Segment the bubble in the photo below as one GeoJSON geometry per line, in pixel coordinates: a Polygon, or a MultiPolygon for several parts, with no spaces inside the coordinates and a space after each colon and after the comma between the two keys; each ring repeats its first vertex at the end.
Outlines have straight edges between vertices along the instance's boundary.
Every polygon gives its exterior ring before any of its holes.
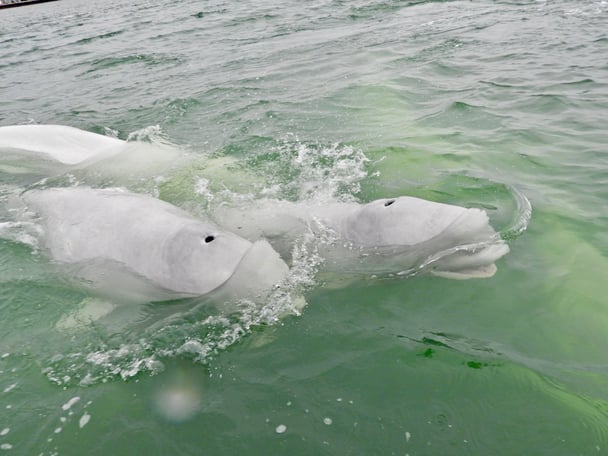
{"type": "Polygon", "coordinates": [[[326,416],[323,420],[324,424],[329,425],[331,425],[333,422],[331,418],[327,417],[326,416]]]}
{"type": "Polygon", "coordinates": [[[10,428],[7,427],[7,428],[2,429],[2,431],[0,431],[0,436],[4,436],[6,435],[10,432],[10,428]]]}
{"type": "Polygon", "coordinates": [[[275,430],[276,432],[276,433],[280,434],[284,433],[287,429],[286,425],[282,424],[278,425],[275,430]]]}

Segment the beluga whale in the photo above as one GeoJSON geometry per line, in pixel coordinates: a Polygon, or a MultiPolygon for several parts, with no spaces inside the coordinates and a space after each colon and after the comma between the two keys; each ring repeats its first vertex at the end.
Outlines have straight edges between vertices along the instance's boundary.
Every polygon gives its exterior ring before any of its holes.
{"type": "Polygon", "coordinates": [[[83,285],[118,303],[147,302],[198,296],[213,296],[219,299],[262,299],[284,279],[289,268],[267,241],[259,240],[252,242],[206,221],[197,219],[173,205],[144,194],[136,194],[120,188],[96,189],[85,187],[30,189],[20,196],[25,206],[22,210],[40,226],[39,237],[41,247],[58,266],[66,270],[83,285]]]}
{"type": "Polygon", "coordinates": [[[73,166],[93,159],[97,160],[117,154],[126,146],[126,142],[118,139],[78,129],[74,127],[59,125],[41,125],[30,124],[26,125],[4,126],[0,127],[0,163],[34,161],[38,162],[39,166],[55,164],[57,166],[73,166]]]}
{"type": "Polygon", "coordinates": [[[107,178],[123,180],[127,177],[142,177],[154,176],[191,159],[185,150],[170,143],[157,134],[157,127],[149,127],[131,134],[126,141],[116,138],[62,125],[46,125],[31,124],[27,125],[0,126],[0,173],[11,175],[34,175],[32,183],[42,178],[47,178],[68,173],[79,172],[82,179],[82,171],[100,175],[102,182],[107,178]]]}
{"type": "Polygon", "coordinates": [[[493,277],[497,269],[495,262],[510,251],[508,245],[492,227],[484,210],[434,202],[414,197],[402,196],[393,198],[385,198],[362,204],[354,202],[317,203],[313,201],[297,202],[269,199],[256,201],[247,207],[223,204],[214,211],[215,221],[220,225],[250,240],[267,239],[288,262],[295,242],[304,237],[317,238],[318,253],[324,258],[323,268],[329,271],[373,275],[398,275],[405,276],[422,273],[456,279],[493,277]]]}

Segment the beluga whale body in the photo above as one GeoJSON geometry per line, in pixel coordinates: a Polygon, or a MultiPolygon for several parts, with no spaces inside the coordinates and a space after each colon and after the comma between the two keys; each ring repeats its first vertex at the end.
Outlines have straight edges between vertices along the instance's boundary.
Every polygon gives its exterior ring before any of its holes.
{"type": "Polygon", "coordinates": [[[70,187],[26,191],[21,197],[28,211],[34,214],[40,227],[40,243],[53,260],[83,281],[85,285],[119,301],[146,302],[214,294],[222,297],[255,299],[271,289],[284,278],[288,271],[287,265],[266,241],[260,240],[253,243],[203,220],[196,219],[173,205],[147,195],[131,193],[121,189],[94,189],[86,187],[70,187]]]}
{"type": "Polygon", "coordinates": [[[413,197],[402,196],[395,198],[381,199],[364,204],[352,202],[338,202],[322,204],[313,202],[292,202],[268,199],[255,202],[248,208],[222,205],[214,213],[216,223],[251,240],[265,238],[288,260],[295,241],[305,236],[318,237],[318,253],[324,257],[324,268],[329,271],[376,275],[410,275],[424,272],[439,276],[458,279],[490,277],[496,272],[495,261],[509,252],[509,248],[492,227],[484,210],[439,203],[413,197]]]}

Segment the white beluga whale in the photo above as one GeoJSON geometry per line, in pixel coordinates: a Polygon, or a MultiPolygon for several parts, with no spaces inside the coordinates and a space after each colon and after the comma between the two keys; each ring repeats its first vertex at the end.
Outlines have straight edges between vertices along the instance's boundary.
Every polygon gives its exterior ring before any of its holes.
{"type": "Polygon", "coordinates": [[[249,207],[221,205],[214,211],[215,221],[222,226],[250,240],[267,239],[288,262],[295,241],[305,236],[318,237],[318,252],[325,259],[323,268],[330,271],[376,275],[408,275],[425,272],[444,277],[460,279],[490,277],[496,272],[495,261],[509,252],[509,248],[492,227],[484,210],[433,202],[413,197],[402,196],[397,198],[381,199],[365,204],[350,202],[338,202],[322,204],[313,202],[292,202],[268,199],[254,202],[249,207]]]}
{"type": "Polygon", "coordinates": [[[118,139],[78,129],[70,126],[54,125],[33,125],[0,126],[0,152],[1,162],[5,162],[10,159],[14,160],[30,158],[68,166],[80,164],[88,160],[105,158],[117,154],[126,146],[126,142],[118,139]]]}
{"type": "Polygon", "coordinates": [[[207,222],[193,217],[173,205],[143,194],[136,194],[120,189],[93,189],[86,187],[70,187],[26,191],[21,197],[29,214],[35,218],[40,227],[40,244],[52,259],[82,281],[84,285],[117,302],[146,302],[197,296],[210,295],[224,299],[261,299],[287,275],[288,267],[275,250],[264,240],[252,242],[207,222]]]}
{"type": "Polygon", "coordinates": [[[123,180],[127,177],[155,176],[190,159],[183,149],[169,143],[158,135],[157,127],[151,127],[132,133],[127,141],[62,125],[33,125],[0,126],[0,173],[15,175],[33,174],[35,178],[30,183],[42,178],[46,178],[66,173],[79,172],[82,179],[82,172],[95,175],[103,181],[107,178],[123,180]]]}

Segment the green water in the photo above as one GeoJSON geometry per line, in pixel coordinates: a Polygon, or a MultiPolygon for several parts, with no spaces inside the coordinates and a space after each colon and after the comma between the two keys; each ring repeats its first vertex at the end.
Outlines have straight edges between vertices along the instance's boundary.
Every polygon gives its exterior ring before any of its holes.
{"type": "MultiPolygon", "coordinates": [[[[115,331],[101,326],[71,333],[58,331],[55,322],[89,296],[71,283],[15,229],[0,244],[0,453],[25,455],[138,454],[234,455],[302,454],[353,455],[608,455],[608,132],[608,4],[604,1],[347,1],[281,2],[65,0],[0,11],[0,124],[64,124],[125,139],[134,133],[147,142],[161,138],[199,157],[198,164],[145,177],[113,179],[78,175],[86,184],[119,185],[151,193],[202,215],[229,192],[300,199],[329,190],[337,197],[353,196],[361,201],[406,194],[448,203],[486,208],[495,227],[507,234],[519,217],[516,194],[526,195],[534,211],[526,231],[508,234],[511,252],[498,262],[498,272],[492,279],[460,281],[429,277],[356,281],[299,272],[307,304],[302,313],[275,320],[258,309],[246,315],[219,315],[212,309],[178,302],[150,305],[140,310],[142,317],[175,315],[167,327],[128,326],[115,331]]],[[[32,183],[34,176],[0,174],[0,223],[8,216],[8,195],[32,183]]]]}

